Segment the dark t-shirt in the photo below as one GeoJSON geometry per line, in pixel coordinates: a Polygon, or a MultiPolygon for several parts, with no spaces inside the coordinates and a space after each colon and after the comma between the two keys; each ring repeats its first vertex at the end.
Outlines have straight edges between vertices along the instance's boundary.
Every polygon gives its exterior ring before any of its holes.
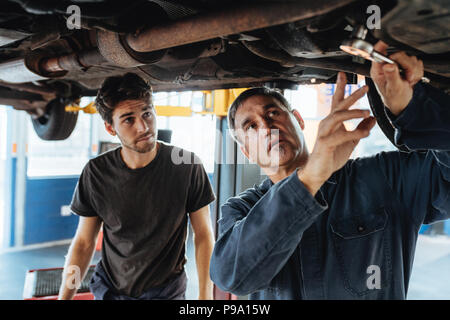
{"type": "Polygon", "coordinates": [[[160,146],[154,160],[145,167],[131,170],[124,162],[120,153],[121,147],[105,153],[89,161],[83,170],[74,193],[70,209],[79,216],[99,216],[103,222],[103,237],[102,264],[114,288],[118,293],[136,297],[148,289],[165,284],[183,271],[185,261],[185,243],[187,232],[187,215],[211,203],[215,198],[208,177],[200,160],[195,154],[159,141],[160,146]]]}

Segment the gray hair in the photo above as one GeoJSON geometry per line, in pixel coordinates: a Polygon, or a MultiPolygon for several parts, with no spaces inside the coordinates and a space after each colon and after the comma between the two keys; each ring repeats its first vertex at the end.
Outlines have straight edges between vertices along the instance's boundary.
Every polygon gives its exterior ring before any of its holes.
{"type": "Polygon", "coordinates": [[[252,88],[245,91],[240,94],[234,101],[229,108],[227,116],[228,125],[232,137],[236,142],[240,143],[236,136],[234,132],[235,130],[235,118],[237,110],[244,102],[246,100],[253,96],[266,96],[275,98],[279,102],[290,111],[292,111],[291,107],[289,103],[283,95],[279,91],[265,87],[255,87],[257,88],[252,88]]]}

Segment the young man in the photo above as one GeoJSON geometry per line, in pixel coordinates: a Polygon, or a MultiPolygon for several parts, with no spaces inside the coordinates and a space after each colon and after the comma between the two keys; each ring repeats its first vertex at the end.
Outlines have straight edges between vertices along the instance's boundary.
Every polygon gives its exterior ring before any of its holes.
{"type": "Polygon", "coordinates": [[[71,299],[77,291],[73,284],[75,272],[84,277],[93,254],[99,229],[103,223],[103,238],[102,259],[97,265],[90,283],[90,288],[96,299],[184,299],[187,279],[184,269],[185,259],[185,243],[189,216],[194,233],[195,252],[199,283],[199,299],[212,299],[212,283],[209,276],[209,262],[214,242],[208,206],[215,198],[206,173],[198,157],[193,154],[157,140],[156,117],[149,85],[137,75],[130,73],[125,75],[106,79],[98,93],[96,101],[97,108],[104,121],[107,132],[113,136],[117,135],[121,142],[121,147],[103,154],[89,161],[82,172],[71,203],[71,210],[80,216],[80,222],[67,257],[59,299],[71,299]],[[178,161],[181,153],[188,163],[178,161]]]}
{"type": "MultiPolygon", "coordinates": [[[[371,157],[348,160],[359,140],[368,136],[376,121],[367,110],[349,110],[350,106],[366,93],[366,86],[344,99],[345,74],[339,74],[330,114],[321,121],[313,151],[308,153],[302,133],[304,124],[298,112],[292,110],[281,95],[266,89],[250,89],[237,98],[229,110],[229,126],[243,153],[249,158],[260,165],[270,178],[229,200],[222,207],[222,216],[219,222],[219,236],[214,249],[210,268],[212,280],[223,290],[239,295],[249,294],[252,299],[406,299],[418,233],[420,225],[450,218],[450,152],[437,150],[450,150],[450,97],[432,87],[418,82],[424,74],[422,62],[401,52],[390,56],[404,68],[404,80],[395,65],[372,64],[371,75],[387,107],[386,111],[396,129],[396,143],[405,145],[411,149],[411,153],[383,152],[371,157]],[[348,131],[342,123],[348,119],[363,119],[354,131],[348,131]],[[412,151],[427,148],[428,152],[412,151]]],[[[386,54],[386,45],[380,41],[375,48],[386,54]]]]}

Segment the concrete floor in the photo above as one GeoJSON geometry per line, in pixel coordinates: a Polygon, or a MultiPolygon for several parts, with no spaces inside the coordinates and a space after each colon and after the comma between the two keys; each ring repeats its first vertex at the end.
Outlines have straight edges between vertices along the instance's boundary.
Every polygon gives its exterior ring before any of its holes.
{"type": "MultiPolygon", "coordinates": [[[[45,248],[33,249],[22,251],[13,251],[0,254],[0,299],[5,300],[21,300],[24,286],[25,275],[28,270],[35,269],[63,267],[64,263],[64,257],[67,253],[69,245],[57,245],[45,248]]],[[[93,259],[93,263],[97,262],[100,257],[97,251],[93,259]]]]}
{"type": "MultiPolygon", "coordinates": [[[[66,244],[56,245],[49,247],[17,251],[13,250],[8,252],[0,253],[0,300],[22,300],[25,279],[25,275],[28,270],[37,269],[52,268],[63,267],[66,255],[69,247],[70,241],[66,244]]],[[[197,299],[198,295],[198,279],[196,271],[195,258],[193,244],[191,233],[189,233],[187,244],[186,255],[188,260],[185,266],[188,277],[188,283],[186,295],[186,299],[197,299]]],[[[101,258],[101,253],[96,251],[90,264],[96,264],[101,258]]]]}
{"type": "MultiPolygon", "coordinates": [[[[421,235],[417,244],[416,255],[409,289],[408,300],[433,300],[450,299],[450,236],[429,236],[421,235]]],[[[0,300],[21,300],[22,296],[25,276],[26,271],[31,269],[61,267],[64,263],[64,258],[68,249],[68,244],[63,244],[45,248],[0,253],[0,300]]],[[[186,270],[189,278],[187,291],[186,295],[188,299],[196,299],[198,295],[198,287],[193,245],[191,236],[189,236],[187,244],[187,255],[188,261],[186,265],[186,270]]],[[[96,251],[92,263],[96,263],[100,258],[100,253],[96,251]]]]}
{"type": "MultiPolygon", "coordinates": [[[[1,159],[1,149],[0,151],[0,249],[3,248],[4,226],[5,203],[4,199],[5,195],[5,165],[6,161],[3,159],[1,159]]],[[[0,140],[0,149],[1,147],[2,142],[0,140]]]]}
{"type": "Polygon", "coordinates": [[[420,235],[419,240],[417,244],[413,270],[411,277],[408,295],[408,300],[443,300],[441,299],[450,300],[450,236],[430,236],[420,235]]]}

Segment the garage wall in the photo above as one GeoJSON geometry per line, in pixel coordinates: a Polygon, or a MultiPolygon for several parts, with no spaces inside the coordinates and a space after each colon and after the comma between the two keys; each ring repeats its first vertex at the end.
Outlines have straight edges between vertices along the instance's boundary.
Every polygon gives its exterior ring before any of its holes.
{"type": "Polygon", "coordinates": [[[67,239],[73,238],[78,222],[78,216],[72,214],[63,216],[61,215],[62,207],[70,204],[75,187],[78,180],[78,176],[76,177],[46,178],[40,179],[27,179],[26,184],[26,192],[24,245],[67,239]]]}
{"type": "MultiPolygon", "coordinates": [[[[74,236],[78,222],[78,217],[72,214],[62,216],[61,212],[68,212],[61,208],[69,205],[72,198],[72,195],[79,177],[73,176],[71,177],[45,178],[40,179],[32,178],[27,178],[25,184],[25,195],[23,245],[28,245],[60,240],[70,239],[74,236]]],[[[16,217],[16,208],[14,199],[16,195],[16,180],[11,178],[11,220],[8,246],[12,247],[18,245],[15,241],[16,217]]],[[[15,176],[17,167],[17,159],[12,157],[11,166],[11,172],[13,177],[15,176]]]]}
{"type": "Polygon", "coordinates": [[[10,196],[8,200],[8,206],[10,210],[11,214],[9,214],[8,210],[5,210],[5,215],[9,217],[7,219],[9,222],[7,225],[5,222],[5,227],[9,227],[9,232],[4,234],[8,237],[7,242],[10,247],[14,246],[15,240],[15,199],[16,181],[15,176],[17,165],[17,157],[12,157],[7,163],[7,168],[11,173],[9,176],[10,180],[7,180],[7,183],[10,187],[8,196],[10,196]]]}

